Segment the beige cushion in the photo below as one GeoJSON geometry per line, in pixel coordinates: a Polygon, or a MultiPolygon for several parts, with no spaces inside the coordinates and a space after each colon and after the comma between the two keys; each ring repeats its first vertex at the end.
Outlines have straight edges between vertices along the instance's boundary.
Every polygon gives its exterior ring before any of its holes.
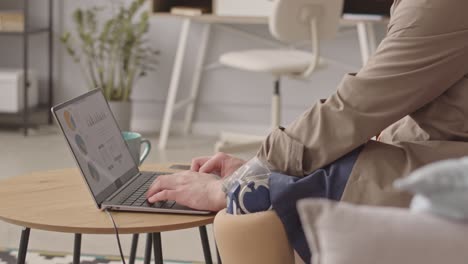
{"type": "Polygon", "coordinates": [[[358,206],[321,200],[302,200],[298,205],[306,236],[312,251],[312,264],[412,264],[468,264],[468,223],[451,221],[433,215],[413,213],[403,209],[358,206]]]}
{"type": "Polygon", "coordinates": [[[273,49],[269,50],[250,50],[225,53],[220,58],[220,62],[224,65],[239,69],[257,72],[263,72],[282,75],[287,74],[301,73],[305,71],[311,63],[312,57],[312,53],[296,50],[290,50],[273,49]]]}

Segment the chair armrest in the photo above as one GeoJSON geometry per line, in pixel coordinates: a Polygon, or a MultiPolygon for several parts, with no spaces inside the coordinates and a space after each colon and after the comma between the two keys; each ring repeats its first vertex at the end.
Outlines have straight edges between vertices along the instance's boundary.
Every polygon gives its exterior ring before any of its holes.
{"type": "Polygon", "coordinates": [[[270,211],[258,213],[242,215],[234,215],[228,214],[223,210],[217,214],[214,223],[214,231],[219,251],[223,264],[281,264],[294,263],[294,252],[287,239],[286,233],[280,220],[274,211],[270,211]]]}

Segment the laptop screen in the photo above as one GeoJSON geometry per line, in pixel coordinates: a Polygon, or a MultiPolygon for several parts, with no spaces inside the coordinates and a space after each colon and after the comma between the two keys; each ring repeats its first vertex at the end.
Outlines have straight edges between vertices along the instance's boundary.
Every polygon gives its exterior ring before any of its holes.
{"type": "Polygon", "coordinates": [[[120,130],[114,118],[105,98],[100,90],[94,90],[54,108],[53,111],[61,127],[76,160],[98,205],[100,205],[106,198],[120,187],[133,176],[138,173],[138,169],[121,134],[120,130]]]}

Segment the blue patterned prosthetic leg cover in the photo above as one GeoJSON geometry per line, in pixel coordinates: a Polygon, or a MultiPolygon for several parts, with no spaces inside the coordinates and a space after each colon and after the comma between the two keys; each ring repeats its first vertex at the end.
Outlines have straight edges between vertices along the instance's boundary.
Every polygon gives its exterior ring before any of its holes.
{"type": "Polygon", "coordinates": [[[272,206],[284,225],[289,241],[300,256],[306,263],[310,263],[311,256],[296,206],[298,201],[305,198],[327,198],[333,200],[340,200],[352,170],[362,147],[360,147],[331,164],[314,172],[306,177],[300,178],[277,173],[273,173],[269,178],[270,196],[272,206]]]}

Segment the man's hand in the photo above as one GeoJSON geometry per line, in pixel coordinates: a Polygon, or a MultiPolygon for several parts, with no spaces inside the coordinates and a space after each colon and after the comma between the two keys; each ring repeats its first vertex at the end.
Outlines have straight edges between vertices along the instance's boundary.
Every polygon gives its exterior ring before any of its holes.
{"type": "Polygon", "coordinates": [[[226,208],[226,200],[224,192],[222,190],[222,181],[215,175],[190,171],[185,171],[169,175],[160,175],[152,184],[147,193],[147,198],[150,203],[154,203],[160,201],[171,200],[175,201],[179,204],[198,210],[204,210],[216,212],[226,208]]]}
{"type": "Polygon", "coordinates": [[[223,153],[217,153],[216,155],[207,157],[203,157],[193,158],[191,166],[191,171],[203,173],[208,173],[215,174],[223,178],[231,175],[241,166],[247,162],[243,160],[223,153]]]}

